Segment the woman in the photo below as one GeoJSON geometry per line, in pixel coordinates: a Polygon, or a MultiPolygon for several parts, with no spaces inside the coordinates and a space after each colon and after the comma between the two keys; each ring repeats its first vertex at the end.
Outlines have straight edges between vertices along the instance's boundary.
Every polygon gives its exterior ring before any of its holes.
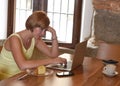
{"type": "Polygon", "coordinates": [[[55,58],[58,57],[58,43],[56,34],[55,30],[51,27],[49,25],[50,22],[49,19],[45,13],[41,11],[36,11],[30,16],[28,18],[26,22],[26,29],[22,31],[15,33],[14,33],[7,38],[3,45],[3,47],[1,51],[0,58],[0,79],[2,79],[10,77],[18,73],[22,70],[31,69],[31,68],[35,68],[41,65],[45,65],[59,63],[66,63],[66,60],[62,58],[55,58]],[[40,60],[30,60],[31,57],[35,46],[36,48],[37,46],[38,50],[39,50],[51,58],[40,60]],[[52,35],[52,47],[50,48],[47,46],[41,38],[42,37],[44,36],[46,31],[49,31],[52,35]],[[52,58],[54,59],[51,59],[52,58]]]}

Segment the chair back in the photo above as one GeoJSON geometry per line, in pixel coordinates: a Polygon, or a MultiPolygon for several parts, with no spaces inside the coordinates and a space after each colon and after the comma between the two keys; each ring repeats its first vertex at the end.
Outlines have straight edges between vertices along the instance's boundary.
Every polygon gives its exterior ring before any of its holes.
{"type": "Polygon", "coordinates": [[[2,49],[2,46],[0,46],[0,53],[2,49]]]}
{"type": "Polygon", "coordinates": [[[100,59],[108,60],[109,59],[120,60],[120,44],[108,44],[110,43],[101,42],[98,48],[97,55],[96,57],[100,59]]]}

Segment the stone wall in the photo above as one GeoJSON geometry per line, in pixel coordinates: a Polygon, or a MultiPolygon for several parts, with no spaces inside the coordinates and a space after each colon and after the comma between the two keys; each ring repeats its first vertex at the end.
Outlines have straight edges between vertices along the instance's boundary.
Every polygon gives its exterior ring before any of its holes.
{"type": "Polygon", "coordinates": [[[97,40],[102,40],[106,42],[113,43],[120,43],[120,0],[93,0],[93,6],[95,10],[94,23],[94,28],[95,32],[94,30],[95,38],[97,40]]]}

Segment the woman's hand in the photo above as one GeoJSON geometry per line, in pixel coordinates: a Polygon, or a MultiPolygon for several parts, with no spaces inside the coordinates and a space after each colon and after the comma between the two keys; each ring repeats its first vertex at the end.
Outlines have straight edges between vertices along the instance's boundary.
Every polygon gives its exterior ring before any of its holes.
{"type": "Polygon", "coordinates": [[[50,25],[47,30],[48,31],[52,34],[52,39],[57,39],[55,28],[54,30],[50,25]]]}
{"type": "Polygon", "coordinates": [[[63,64],[67,64],[67,60],[65,58],[61,58],[59,57],[57,58],[56,58],[52,61],[56,64],[60,64],[58,63],[63,64]]]}
{"type": "Polygon", "coordinates": [[[47,30],[48,31],[52,33],[53,35],[55,33],[56,35],[56,32],[50,25],[47,30]]]}

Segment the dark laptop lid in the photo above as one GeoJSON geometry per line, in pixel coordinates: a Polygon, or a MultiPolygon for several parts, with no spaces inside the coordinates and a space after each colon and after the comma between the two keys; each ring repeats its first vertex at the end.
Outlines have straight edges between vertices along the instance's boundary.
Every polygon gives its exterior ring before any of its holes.
{"type": "Polygon", "coordinates": [[[74,54],[73,59],[72,66],[72,70],[77,67],[83,64],[84,57],[86,53],[87,41],[82,41],[84,42],[79,43],[76,45],[74,54]]]}

